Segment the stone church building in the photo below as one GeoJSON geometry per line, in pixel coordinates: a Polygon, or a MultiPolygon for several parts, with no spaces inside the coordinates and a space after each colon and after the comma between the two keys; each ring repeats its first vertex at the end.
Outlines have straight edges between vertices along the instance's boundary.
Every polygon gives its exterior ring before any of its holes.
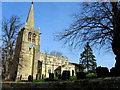
{"type": "Polygon", "coordinates": [[[78,69],[78,65],[77,64],[68,62],[68,58],[61,57],[40,53],[40,28],[37,30],[34,29],[34,10],[33,3],[32,3],[24,28],[20,29],[19,33],[18,34],[16,45],[15,51],[15,55],[13,61],[14,62],[12,66],[11,72],[10,73],[10,77],[11,79],[22,80],[28,80],[28,76],[31,75],[32,75],[34,80],[35,79],[45,78],[49,77],[49,73],[54,73],[55,77],[56,76],[59,74],[63,74],[61,73],[65,70],[69,70],[71,76],[74,76],[78,69]]]}

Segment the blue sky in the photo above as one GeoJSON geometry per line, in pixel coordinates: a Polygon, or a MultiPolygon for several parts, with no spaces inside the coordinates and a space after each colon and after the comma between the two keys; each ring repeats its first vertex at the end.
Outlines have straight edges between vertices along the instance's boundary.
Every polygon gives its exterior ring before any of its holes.
{"type": "MultiPolygon", "coordinates": [[[[45,2],[35,2],[34,5],[35,24],[35,29],[39,29],[37,28],[40,27],[42,35],[41,36],[41,42],[40,40],[41,49],[40,51],[44,53],[45,51],[46,50],[51,51],[55,50],[63,53],[64,56],[68,57],[68,58],[70,62],[74,62],[78,63],[79,58],[79,54],[84,50],[82,49],[75,51],[76,50],[71,51],[71,48],[62,46],[64,45],[62,41],[58,42],[54,40],[54,33],[60,32],[61,31],[68,27],[73,21],[74,20],[72,16],[73,14],[78,12],[79,10],[80,12],[80,6],[79,4],[80,2],[45,2]]],[[[24,23],[25,23],[30,7],[31,3],[30,2],[26,3],[28,2],[3,2],[2,5],[2,17],[10,18],[12,15],[16,15],[21,17],[21,22],[24,23]]],[[[111,68],[114,64],[115,62],[114,57],[115,57],[113,53],[111,52],[103,52],[101,49],[101,52],[96,49],[93,49],[93,52],[96,57],[98,66],[106,66],[109,68],[111,68]]]]}

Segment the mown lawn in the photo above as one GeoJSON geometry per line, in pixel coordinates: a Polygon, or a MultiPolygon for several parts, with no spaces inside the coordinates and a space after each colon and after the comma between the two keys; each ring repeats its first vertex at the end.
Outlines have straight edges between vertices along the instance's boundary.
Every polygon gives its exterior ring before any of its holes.
{"type": "Polygon", "coordinates": [[[87,77],[89,78],[90,77],[94,77],[98,76],[94,73],[90,73],[85,76],[87,77]]]}

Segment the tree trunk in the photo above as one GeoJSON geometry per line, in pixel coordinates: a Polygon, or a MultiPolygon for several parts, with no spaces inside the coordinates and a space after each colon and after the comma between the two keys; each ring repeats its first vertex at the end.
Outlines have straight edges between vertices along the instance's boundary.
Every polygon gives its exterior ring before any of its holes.
{"type": "Polygon", "coordinates": [[[116,55],[115,60],[116,60],[115,67],[115,71],[116,75],[120,75],[120,29],[119,31],[120,28],[117,28],[119,29],[115,31],[117,32],[114,34],[112,45],[112,49],[115,55],[116,55]]]}
{"type": "Polygon", "coordinates": [[[113,35],[112,48],[113,51],[116,56],[115,58],[116,62],[115,65],[115,69],[114,73],[117,75],[120,75],[120,9],[118,7],[118,2],[111,2],[113,9],[112,7],[113,17],[113,32],[114,30],[113,35]]]}
{"type": "MultiPolygon", "coordinates": [[[[114,31],[113,39],[112,44],[112,49],[115,55],[116,55],[115,60],[116,60],[115,67],[115,73],[118,77],[118,74],[120,77],[120,23],[117,23],[115,28],[114,31]]],[[[120,18],[117,19],[120,21],[120,18]]]]}

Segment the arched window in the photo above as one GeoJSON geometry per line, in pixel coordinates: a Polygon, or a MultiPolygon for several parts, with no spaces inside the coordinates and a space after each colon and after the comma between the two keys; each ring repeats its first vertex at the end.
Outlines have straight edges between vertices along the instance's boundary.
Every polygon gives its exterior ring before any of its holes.
{"type": "Polygon", "coordinates": [[[31,37],[32,33],[30,31],[28,34],[28,41],[31,41],[31,37]]]}
{"type": "Polygon", "coordinates": [[[32,36],[32,41],[35,42],[36,34],[34,32],[32,36]]]}
{"type": "Polygon", "coordinates": [[[74,76],[74,70],[72,70],[72,76],[74,76]]]}

